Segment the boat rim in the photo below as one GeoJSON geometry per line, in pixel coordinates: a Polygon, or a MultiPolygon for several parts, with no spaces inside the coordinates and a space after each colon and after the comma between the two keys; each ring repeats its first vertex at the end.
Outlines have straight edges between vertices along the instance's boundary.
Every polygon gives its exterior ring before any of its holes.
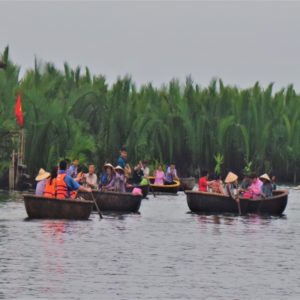
{"type": "MultiPolygon", "coordinates": [[[[180,185],[180,181],[178,180],[172,180],[176,183],[175,184],[165,185],[150,184],[152,183],[148,184],[152,187],[156,187],[171,188],[179,187],[180,185]]],[[[155,177],[153,176],[149,176],[148,178],[149,180],[154,179],[155,181],[155,177]]]]}
{"type": "MultiPolygon", "coordinates": [[[[275,190],[281,193],[280,194],[272,196],[273,197],[264,198],[252,199],[240,197],[241,200],[254,201],[252,202],[261,201],[265,201],[272,200],[286,196],[289,194],[289,191],[285,189],[281,189],[283,190],[275,190]]],[[[185,190],[185,194],[199,194],[207,196],[217,196],[221,198],[231,198],[227,195],[219,194],[220,193],[209,192],[195,191],[191,191],[187,190],[186,192],[185,190]]]]}
{"type": "Polygon", "coordinates": [[[80,199],[70,199],[72,198],[63,199],[53,198],[44,196],[40,196],[33,194],[22,194],[23,197],[29,197],[37,199],[43,199],[47,200],[63,202],[72,203],[82,203],[87,204],[87,203],[91,204],[94,203],[94,202],[90,200],[80,199]]]}

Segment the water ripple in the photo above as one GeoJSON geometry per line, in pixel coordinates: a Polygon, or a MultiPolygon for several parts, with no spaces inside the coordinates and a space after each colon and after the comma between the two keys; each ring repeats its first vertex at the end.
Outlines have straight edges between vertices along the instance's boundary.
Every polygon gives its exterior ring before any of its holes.
{"type": "Polygon", "coordinates": [[[299,261],[300,237],[299,192],[291,191],[288,206],[284,217],[268,217],[250,216],[244,217],[222,216],[204,216],[188,213],[184,194],[174,197],[161,196],[143,201],[140,214],[118,215],[109,215],[99,222],[98,214],[93,214],[89,221],[27,221],[24,206],[17,194],[13,194],[13,200],[0,200],[0,299],[300,299],[300,265],[299,261]]]}

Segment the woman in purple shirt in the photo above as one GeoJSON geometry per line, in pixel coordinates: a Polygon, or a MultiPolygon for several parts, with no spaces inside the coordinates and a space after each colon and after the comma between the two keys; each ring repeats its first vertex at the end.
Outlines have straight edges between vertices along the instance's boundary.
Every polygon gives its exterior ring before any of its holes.
{"type": "Polygon", "coordinates": [[[118,166],[115,169],[116,173],[115,182],[115,190],[118,192],[126,192],[126,178],[124,174],[124,169],[122,167],[118,166]]]}
{"type": "Polygon", "coordinates": [[[38,183],[37,182],[35,194],[39,196],[43,196],[44,191],[46,184],[47,178],[48,178],[52,175],[48,172],[46,172],[42,167],[39,171],[39,172],[35,179],[38,183]]]}

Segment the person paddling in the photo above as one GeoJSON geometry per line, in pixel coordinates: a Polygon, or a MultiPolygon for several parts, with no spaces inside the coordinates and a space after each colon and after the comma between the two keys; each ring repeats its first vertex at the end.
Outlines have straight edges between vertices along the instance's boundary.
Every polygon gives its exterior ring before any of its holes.
{"type": "Polygon", "coordinates": [[[227,195],[236,201],[239,215],[241,215],[241,209],[239,196],[238,183],[238,176],[232,172],[229,172],[225,179],[225,188],[227,195]]]}
{"type": "Polygon", "coordinates": [[[226,177],[225,180],[225,186],[226,194],[230,197],[236,200],[238,199],[238,176],[232,172],[229,172],[226,177]]]}
{"type": "Polygon", "coordinates": [[[92,189],[96,189],[98,188],[97,179],[97,175],[95,173],[95,166],[94,164],[90,164],[88,168],[88,173],[86,173],[84,174],[85,182],[85,186],[91,187],[92,189]]]}
{"type": "Polygon", "coordinates": [[[91,192],[91,188],[86,188],[82,186],[77,182],[69,175],[68,176],[66,170],[67,166],[67,162],[64,160],[59,163],[59,169],[58,174],[56,180],[56,198],[61,199],[72,198],[70,197],[74,198],[74,192],[76,191],[91,192]]]}

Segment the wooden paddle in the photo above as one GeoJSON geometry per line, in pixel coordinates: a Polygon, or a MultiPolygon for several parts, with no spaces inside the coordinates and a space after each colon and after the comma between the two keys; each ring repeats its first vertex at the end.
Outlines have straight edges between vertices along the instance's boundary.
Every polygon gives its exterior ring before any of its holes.
{"type": "Polygon", "coordinates": [[[95,199],[92,190],[91,192],[92,198],[93,200],[99,215],[100,219],[104,218],[103,217],[102,213],[101,212],[95,199]]]}
{"type": "Polygon", "coordinates": [[[152,186],[149,184],[149,186],[154,198],[156,198],[156,195],[152,186]]]}
{"type": "Polygon", "coordinates": [[[239,197],[237,196],[236,200],[238,208],[239,215],[241,216],[241,212],[240,201],[239,197]]]}

